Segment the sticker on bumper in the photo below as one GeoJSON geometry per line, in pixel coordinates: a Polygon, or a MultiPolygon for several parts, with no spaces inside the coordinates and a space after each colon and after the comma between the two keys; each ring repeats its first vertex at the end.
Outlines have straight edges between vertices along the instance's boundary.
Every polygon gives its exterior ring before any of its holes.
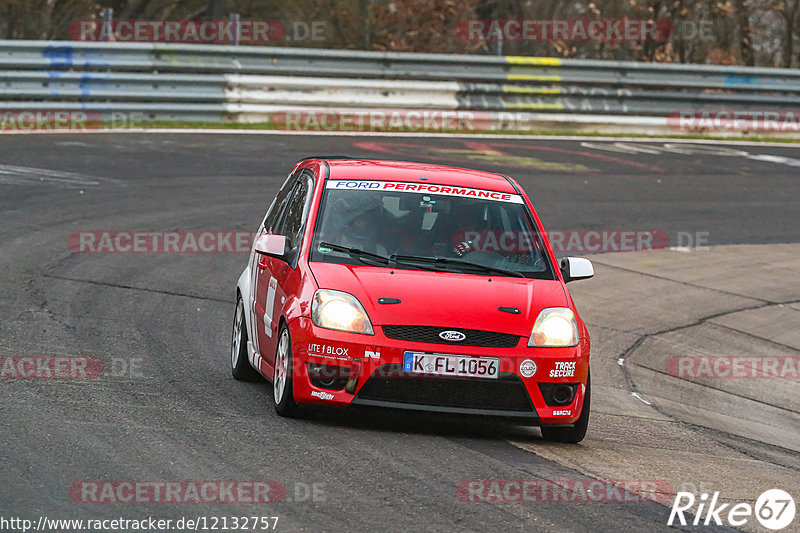
{"type": "Polygon", "coordinates": [[[531,359],[526,359],[520,363],[520,367],[519,370],[521,375],[526,378],[529,378],[536,374],[537,366],[534,361],[530,360],[531,359]]]}

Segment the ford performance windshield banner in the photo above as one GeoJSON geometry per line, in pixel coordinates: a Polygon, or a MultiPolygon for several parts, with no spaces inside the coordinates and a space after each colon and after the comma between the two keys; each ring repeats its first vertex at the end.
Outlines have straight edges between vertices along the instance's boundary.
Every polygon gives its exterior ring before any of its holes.
{"type": "Polygon", "coordinates": [[[407,192],[439,194],[440,195],[479,198],[522,204],[523,200],[520,195],[493,191],[434,184],[355,180],[332,180],[327,183],[326,188],[331,189],[372,190],[407,192]]]}

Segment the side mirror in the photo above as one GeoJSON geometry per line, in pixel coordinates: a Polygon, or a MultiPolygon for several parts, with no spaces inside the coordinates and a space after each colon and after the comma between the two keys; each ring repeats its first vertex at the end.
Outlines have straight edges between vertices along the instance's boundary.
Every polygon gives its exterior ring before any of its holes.
{"type": "Polygon", "coordinates": [[[276,235],[266,234],[259,237],[256,241],[254,247],[255,251],[259,254],[274,257],[280,259],[285,259],[287,252],[287,237],[280,235],[276,235]]]}
{"type": "Polygon", "coordinates": [[[566,257],[561,260],[560,267],[565,283],[572,281],[591,278],[594,274],[592,263],[588,259],[575,257],[566,257]]]}

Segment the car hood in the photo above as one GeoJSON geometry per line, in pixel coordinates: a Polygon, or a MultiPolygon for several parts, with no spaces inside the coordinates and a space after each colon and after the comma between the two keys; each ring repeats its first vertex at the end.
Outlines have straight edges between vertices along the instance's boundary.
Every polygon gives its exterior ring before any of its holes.
{"type": "Polygon", "coordinates": [[[544,308],[569,305],[561,281],[435,272],[313,262],[310,267],[320,287],[347,292],[357,297],[364,307],[374,325],[419,325],[462,328],[493,331],[527,337],[539,312],[544,308]],[[378,298],[399,298],[400,304],[378,304],[378,298]],[[500,306],[520,309],[520,315],[498,310],[500,306]]]}

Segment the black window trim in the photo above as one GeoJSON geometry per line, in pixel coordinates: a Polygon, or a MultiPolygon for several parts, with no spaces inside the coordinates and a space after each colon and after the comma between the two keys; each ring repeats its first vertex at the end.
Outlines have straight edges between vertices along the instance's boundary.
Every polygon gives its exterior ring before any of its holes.
{"type": "MultiPolygon", "coordinates": [[[[296,173],[288,176],[279,190],[268,209],[263,222],[263,228],[267,231],[269,231],[267,224],[273,209],[279,209],[280,207],[278,201],[282,192],[287,191],[288,196],[292,196],[297,179],[296,173]]],[[[285,209],[278,214],[278,218],[275,224],[275,229],[280,228],[283,221],[283,217],[285,212],[285,209]]]]}
{"type": "Polygon", "coordinates": [[[299,262],[300,253],[305,239],[306,228],[310,211],[310,207],[313,201],[316,180],[314,174],[308,169],[304,168],[295,173],[293,177],[292,189],[290,192],[290,197],[283,212],[281,213],[279,222],[276,226],[276,233],[280,235],[284,228],[288,208],[294,201],[301,179],[305,178],[308,186],[302,212],[302,221],[298,232],[300,236],[300,240],[297,244],[292,246],[288,263],[292,269],[296,269],[299,262]]]}

